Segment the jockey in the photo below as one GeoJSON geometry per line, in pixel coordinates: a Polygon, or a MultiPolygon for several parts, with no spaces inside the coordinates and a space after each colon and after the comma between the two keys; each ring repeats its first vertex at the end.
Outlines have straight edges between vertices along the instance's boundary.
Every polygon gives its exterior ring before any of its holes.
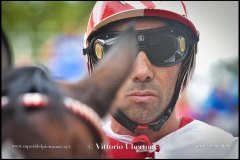
{"type": "Polygon", "coordinates": [[[176,115],[175,108],[179,95],[185,88],[194,71],[199,37],[199,33],[187,14],[187,9],[184,3],[180,1],[98,1],[95,5],[90,16],[84,40],[84,47],[83,51],[87,58],[88,69],[90,74],[94,70],[94,66],[101,60],[108,49],[115,43],[118,38],[120,33],[127,27],[130,22],[134,22],[135,26],[134,30],[138,45],[138,54],[132,71],[125,83],[121,86],[114,104],[117,109],[105,126],[104,130],[109,140],[109,144],[102,144],[100,147],[108,150],[109,157],[114,158],[238,158],[238,138],[231,135],[223,130],[194,119],[187,117],[179,117],[176,115]]]}

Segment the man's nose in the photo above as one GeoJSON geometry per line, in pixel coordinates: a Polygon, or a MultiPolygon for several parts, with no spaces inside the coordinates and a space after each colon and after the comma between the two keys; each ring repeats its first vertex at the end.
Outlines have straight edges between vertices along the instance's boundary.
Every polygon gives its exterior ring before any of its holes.
{"type": "Polygon", "coordinates": [[[152,80],[153,78],[153,72],[151,63],[148,58],[144,51],[140,51],[138,54],[136,59],[134,63],[134,66],[131,76],[132,81],[137,82],[148,82],[152,80]]]}

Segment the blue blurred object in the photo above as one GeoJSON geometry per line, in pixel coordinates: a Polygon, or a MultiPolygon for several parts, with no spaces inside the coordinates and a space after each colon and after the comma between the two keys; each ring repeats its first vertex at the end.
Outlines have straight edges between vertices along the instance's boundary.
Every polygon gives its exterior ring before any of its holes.
{"type": "Polygon", "coordinates": [[[218,87],[217,87],[213,89],[208,98],[205,104],[205,105],[207,112],[212,111],[210,110],[215,110],[219,112],[227,112],[231,113],[234,106],[235,105],[233,97],[229,95],[226,91],[218,87]]]}
{"type": "Polygon", "coordinates": [[[238,84],[236,83],[231,83],[224,87],[220,86],[215,86],[215,87],[211,92],[209,96],[205,102],[203,106],[204,106],[204,112],[200,115],[199,119],[204,121],[210,124],[221,128],[229,132],[235,136],[238,136],[238,116],[238,88],[238,84]]]}
{"type": "Polygon", "coordinates": [[[54,80],[64,80],[72,82],[74,82],[78,81],[84,77],[87,73],[87,66],[84,55],[82,54],[83,42],[83,38],[82,36],[72,35],[66,35],[58,38],[54,43],[54,54],[52,58],[49,63],[49,68],[52,74],[54,80]]]}

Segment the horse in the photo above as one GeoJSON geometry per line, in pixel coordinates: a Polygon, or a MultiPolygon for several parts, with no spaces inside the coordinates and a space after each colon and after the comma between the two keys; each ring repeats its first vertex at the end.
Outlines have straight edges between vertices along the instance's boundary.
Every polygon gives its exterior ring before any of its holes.
{"type": "Polygon", "coordinates": [[[97,65],[94,72],[88,78],[76,83],[70,83],[62,81],[53,82],[46,70],[39,67],[31,66],[10,70],[2,80],[2,153],[5,158],[13,157],[14,158],[106,158],[104,150],[98,149],[96,143],[100,144],[106,142],[101,129],[101,119],[112,109],[111,106],[118,89],[131,71],[132,65],[136,55],[136,41],[132,28],[126,31],[120,38],[119,42],[110,49],[101,63],[97,65]]]}

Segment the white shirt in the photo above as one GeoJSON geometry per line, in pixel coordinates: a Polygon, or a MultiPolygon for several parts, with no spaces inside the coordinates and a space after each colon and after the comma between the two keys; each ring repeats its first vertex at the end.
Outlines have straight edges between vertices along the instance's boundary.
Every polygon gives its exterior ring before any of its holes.
{"type": "MultiPolygon", "coordinates": [[[[234,137],[229,133],[221,129],[207,124],[203,122],[197,120],[193,120],[192,122],[181,128],[171,133],[157,141],[152,144],[160,146],[160,152],[155,152],[155,158],[169,158],[167,159],[176,158],[206,158],[204,159],[213,158],[238,158],[239,154],[238,153],[238,137],[234,137]]],[[[108,122],[103,128],[105,132],[108,136],[125,143],[130,143],[134,137],[127,135],[120,135],[113,132],[111,128],[111,122],[108,122]]]]}

